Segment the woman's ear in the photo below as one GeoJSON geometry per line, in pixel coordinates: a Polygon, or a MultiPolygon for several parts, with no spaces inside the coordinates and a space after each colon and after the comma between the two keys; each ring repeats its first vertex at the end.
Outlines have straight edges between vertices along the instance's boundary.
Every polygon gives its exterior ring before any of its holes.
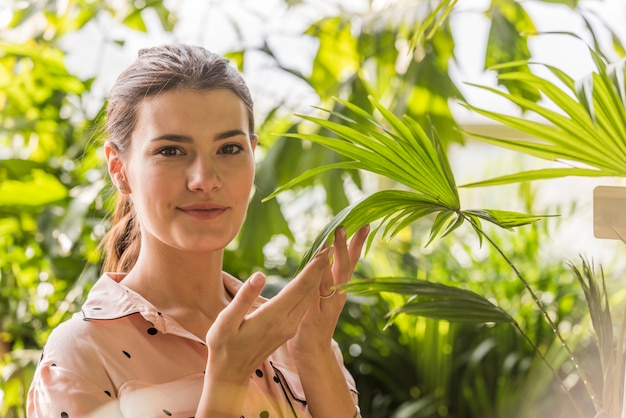
{"type": "Polygon", "coordinates": [[[109,174],[116,188],[123,194],[130,194],[131,192],[125,176],[124,163],[120,157],[117,147],[112,142],[108,141],[104,144],[105,155],[107,162],[107,166],[109,174]]]}
{"type": "Polygon", "coordinates": [[[252,134],[251,137],[251,144],[253,152],[255,150],[257,145],[258,145],[258,135],[256,134],[252,134]]]}

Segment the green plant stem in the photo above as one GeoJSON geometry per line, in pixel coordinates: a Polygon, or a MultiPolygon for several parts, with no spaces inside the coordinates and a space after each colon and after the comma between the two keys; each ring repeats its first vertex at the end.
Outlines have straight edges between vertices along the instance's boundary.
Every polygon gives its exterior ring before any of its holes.
{"type": "MultiPolygon", "coordinates": [[[[492,246],[503,258],[523,284],[526,289],[530,294],[540,311],[547,321],[552,330],[564,348],[582,380],[585,387],[592,400],[596,412],[599,412],[602,408],[598,402],[598,398],[590,384],[588,379],[581,366],[566,342],[561,335],[552,319],[550,317],[546,309],[528,282],[513,263],[500,248],[480,227],[477,223],[473,221],[470,217],[465,217],[471,224],[492,246]]],[[[579,412],[584,417],[580,411],[576,403],[569,393],[569,391],[556,371],[539,351],[538,347],[532,344],[533,347],[559,380],[573,404],[579,412]]],[[[523,336],[530,342],[529,337],[522,332],[523,336]]],[[[521,332],[521,327],[517,327],[521,332]]]]}
{"type": "Polygon", "coordinates": [[[524,338],[534,350],[541,359],[548,367],[559,381],[560,384],[569,400],[576,410],[580,418],[586,418],[585,414],[581,410],[577,403],[572,396],[564,382],[560,377],[557,372],[540,350],[537,346],[523,330],[520,326],[518,322],[514,320],[512,324],[524,338]]]}

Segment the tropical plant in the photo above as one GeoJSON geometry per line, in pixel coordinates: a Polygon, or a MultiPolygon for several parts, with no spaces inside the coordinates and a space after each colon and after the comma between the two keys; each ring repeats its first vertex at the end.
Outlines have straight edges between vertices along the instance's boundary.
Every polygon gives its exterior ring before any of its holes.
{"type": "MultiPolygon", "coordinates": [[[[347,207],[332,219],[318,236],[303,262],[331,237],[332,232],[339,224],[354,232],[360,225],[377,221],[376,230],[383,230],[382,236],[391,238],[412,223],[428,215],[435,214],[428,243],[438,236],[446,236],[465,222],[469,223],[481,239],[486,239],[507,261],[534,301],[578,372],[597,413],[611,410],[614,415],[621,410],[621,399],[616,399],[616,393],[621,393],[622,371],[613,377],[612,384],[604,384],[605,397],[598,396],[587,375],[536,293],[522,274],[482,228],[481,219],[509,229],[535,221],[537,217],[517,213],[489,210],[461,210],[454,180],[445,153],[436,133],[429,137],[417,122],[406,115],[401,119],[371,97],[372,106],[360,107],[338,98],[339,110],[328,110],[329,118],[302,115],[303,119],[313,122],[321,129],[320,133],[297,133],[287,135],[321,144],[346,157],[347,161],[316,168],[287,183],[272,196],[324,171],[336,169],[348,169],[368,171],[390,179],[411,190],[386,190],[377,192],[347,207]]],[[[548,169],[517,174],[477,183],[471,186],[499,184],[573,175],[594,176],[624,176],[626,118],[623,62],[609,66],[597,50],[590,49],[598,70],[578,85],[564,73],[553,67],[547,66],[574,94],[578,102],[550,82],[534,74],[513,69],[528,67],[528,62],[516,62],[500,65],[494,68],[505,71],[498,76],[503,83],[514,80],[529,87],[518,91],[502,92],[493,88],[483,87],[510,100],[526,111],[530,110],[545,118],[550,126],[531,120],[465,106],[483,115],[517,129],[546,142],[496,139],[474,134],[479,139],[548,159],[580,163],[593,168],[570,168],[548,169]],[[541,92],[566,114],[560,114],[528,99],[526,93],[533,90],[541,92]]],[[[394,277],[352,282],[347,289],[359,293],[393,292],[415,296],[394,311],[456,321],[473,319],[470,315],[463,316],[462,306],[475,313],[477,322],[515,321],[507,315],[500,317],[491,303],[484,301],[475,304],[449,290],[437,289],[437,285],[394,277]],[[488,309],[482,317],[481,307],[488,309]]],[[[606,351],[613,349],[613,340],[606,338],[607,321],[597,319],[606,316],[607,304],[598,304],[594,285],[583,285],[594,324],[600,336],[602,360],[608,362],[606,351]]],[[[558,378],[557,373],[542,351],[534,348],[558,378]]],[[[569,397],[579,416],[585,416],[573,397],[569,397]]],[[[589,277],[589,268],[584,263],[583,268],[589,277]]],[[[565,391],[569,395],[569,389],[562,380],[565,391]]]]}
{"type": "MultiPolygon", "coordinates": [[[[375,291],[370,279],[361,287],[374,290],[371,296],[350,296],[351,303],[346,310],[337,338],[347,349],[345,355],[363,393],[361,407],[368,417],[409,416],[413,417],[432,416],[500,417],[553,416],[558,412],[567,416],[577,416],[563,391],[543,361],[538,361],[533,348],[510,323],[493,324],[443,321],[403,314],[391,317],[389,313],[404,306],[410,298],[395,293],[375,291]],[[388,367],[375,367],[382,362],[388,367]]],[[[450,238],[435,242],[425,248],[420,248],[427,239],[429,219],[423,219],[388,241],[375,240],[358,275],[363,278],[405,277],[418,287],[427,287],[427,292],[416,296],[426,302],[432,286],[437,290],[439,284],[469,290],[488,299],[514,318],[527,336],[542,350],[563,379],[570,381],[577,373],[568,367],[568,357],[561,355],[561,345],[547,323],[537,313],[536,306],[530,297],[525,297],[523,284],[511,276],[510,265],[497,253],[480,247],[470,228],[460,228],[450,238]]],[[[558,328],[564,332],[570,344],[580,340],[581,351],[576,354],[587,359],[584,349],[589,339],[584,327],[584,302],[576,283],[565,264],[552,261],[549,237],[558,226],[559,218],[551,218],[549,222],[541,222],[520,228],[515,233],[493,227],[489,234],[523,273],[544,302],[551,301],[548,308],[558,328]]],[[[575,384],[571,389],[577,398],[583,395],[582,382],[574,380],[575,384]]],[[[592,414],[593,405],[583,401],[585,415],[592,414]]],[[[462,315],[464,304],[459,301],[458,308],[450,317],[462,315]]],[[[595,361],[588,364],[595,371],[595,361]]],[[[454,299],[448,299],[454,310],[454,299]]],[[[590,379],[597,381],[595,373],[590,379]]]]}
{"type": "MultiPolygon", "coordinates": [[[[546,78],[533,74],[523,74],[513,71],[499,76],[503,78],[513,77],[540,90],[550,102],[551,106],[533,103],[515,94],[509,94],[486,87],[482,87],[516,104],[525,112],[531,112],[540,117],[539,121],[482,109],[466,104],[472,110],[518,131],[532,136],[532,140],[517,140],[493,138],[470,133],[479,140],[551,161],[556,161],[565,166],[511,174],[471,184],[466,186],[485,186],[523,181],[547,179],[568,176],[609,177],[626,177],[626,57],[611,64],[600,50],[596,42],[595,47],[587,47],[595,65],[595,71],[580,80],[574,80],[556,67],[544,65],[564,87],[560,87],[546,78]]],[[[626,321],[621,320],[619,338],[613,339],[613,325],[603,274],[600,281],[596,278],[593,268],[584,259],[581,269],[571,266],[584,291],[593,325],[598,339],[599,351],[605,378],[600,396],[590,387],[589,392],[598,413],[608,417],[620,416],[625,407],[622,396],[624,385],[623,334],[626,321]]],[[[507,68],[515,68],[516,63],[510,63],[507,68]]]]}

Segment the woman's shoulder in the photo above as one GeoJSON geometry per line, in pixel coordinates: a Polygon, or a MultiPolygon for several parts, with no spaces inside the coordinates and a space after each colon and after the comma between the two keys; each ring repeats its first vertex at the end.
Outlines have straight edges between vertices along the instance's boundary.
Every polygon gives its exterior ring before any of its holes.
{"type": "Polygon", "coordinates": [[[107,357],[107,351],[114,346],[116,341],[128,337],[127,327],[132,329],[132,313],[139,311],[138,306],[131,310],[130,303],[125,301],[126,292],[121,286],[105,274],[94,285],[81,309],[73,314],[70,318],[56,326],[49,335],[44,347],[42,357],[42,363],[57,364],[64,364],[70,370],[96,369],[107,357]]]}
{"type": "Polygon", "coordinates": [[[102,333],[97,328],[97,324],[83,319],[82,313],[76,313],[68,320],[60,324],[53,329],[47,340],[42,353],[42,363],[49,362],[56,364],[66,364],[70,369],[83,369],[79,366],[70,367],[70,365],[75,364],[92,365],[93,368],[100,362],[100,358],[99,354],[105,344],[102,333]]]}

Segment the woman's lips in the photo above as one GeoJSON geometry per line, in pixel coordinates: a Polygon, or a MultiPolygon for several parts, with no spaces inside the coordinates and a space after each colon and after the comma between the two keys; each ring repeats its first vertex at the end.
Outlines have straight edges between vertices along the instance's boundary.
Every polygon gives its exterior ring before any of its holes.
{"type": "Polygon", "coordinates": [[[179,210],[188,215],[197,219],[204,220],[209,220],[217,218],[227,210],[227,207],[219,205],[188,205],[186,206],[178,207],[179,210]]]}

